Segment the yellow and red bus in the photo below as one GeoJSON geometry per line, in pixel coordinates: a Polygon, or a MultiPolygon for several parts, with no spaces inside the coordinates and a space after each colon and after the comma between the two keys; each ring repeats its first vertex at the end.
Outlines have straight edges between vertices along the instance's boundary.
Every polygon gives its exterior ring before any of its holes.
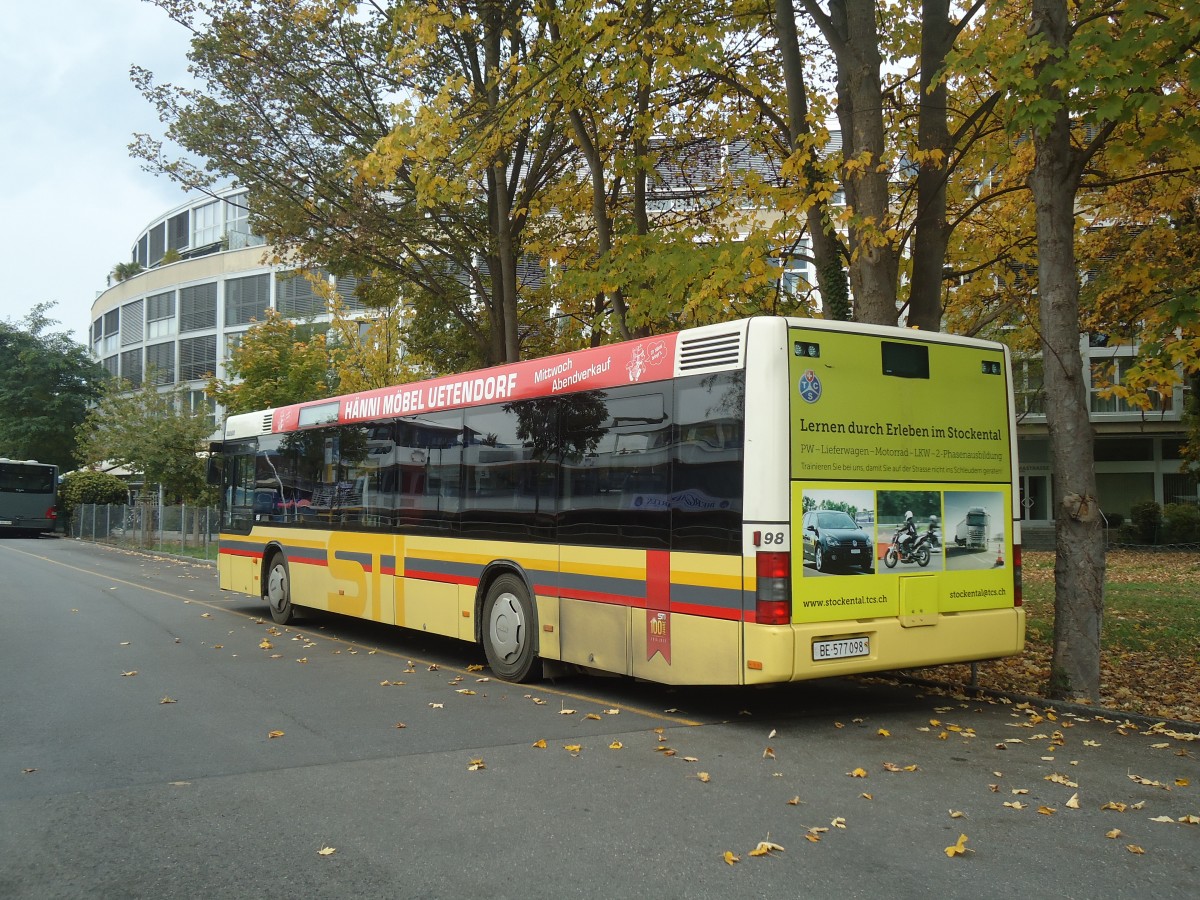
{"type": "Polygon", "coordinates": [[[215,451],[223,495],[219,560],[220,588],[262,597],[276,622],[288,623],[298,607],[327,611],[480,643],[495,675],[515,682],[535,677],[546,667],[579,667],[675,684],[766,683],[1011,656],[1024,647],[1019,525],[1014,504],[1017,467],[1010,359],[1001,344],[937,333],[796,318],[764,317],[708,326],[473,372],[228,417],[215,451]],[[924,531],[986,509],[991,525],[980,550],[924,531]],[[886,555],[905,514],[921,523],[925,553],[886,555]]]}

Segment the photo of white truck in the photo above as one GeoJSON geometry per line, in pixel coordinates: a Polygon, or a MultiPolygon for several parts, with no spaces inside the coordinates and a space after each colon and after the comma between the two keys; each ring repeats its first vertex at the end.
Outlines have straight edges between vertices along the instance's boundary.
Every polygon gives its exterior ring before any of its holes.
{"type": "Polygon", "coordinates": [[[971,549],[986,549],[990,527],[990,515],[987,510],[982,507],[971,507],[956,527],[954,539],[956,546],[971,549]]]}

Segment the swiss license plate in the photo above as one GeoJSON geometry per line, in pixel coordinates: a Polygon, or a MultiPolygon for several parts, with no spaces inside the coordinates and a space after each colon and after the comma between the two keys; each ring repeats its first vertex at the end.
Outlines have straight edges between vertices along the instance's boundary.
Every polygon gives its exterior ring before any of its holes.
{"type": "Polygon", "coordinates": [[[852,555],[861,553],[861,549],[859,548],[852,548],[851,547],[850,552],[852,555]]]}
{"type": "Polygon", "coordinates": [[[10,520],[0,519],[0,525],[10,526],[14,523],[10,520]]]}
{"type": "Polygon", "coordinates": [[[870,656],[869,637],[857,637],[846,639],[816,641],[812,642],[812,659],[815,661],[870,656]]]}

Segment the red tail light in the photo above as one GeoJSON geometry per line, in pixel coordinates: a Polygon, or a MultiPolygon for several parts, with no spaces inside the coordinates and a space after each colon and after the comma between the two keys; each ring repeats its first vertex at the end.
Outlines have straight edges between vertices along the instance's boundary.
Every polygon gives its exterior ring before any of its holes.
{"type": "Polygon", "coordinates": [[[760,624],[781,625],[790,624],[792,609],[791,599],[790,552],[759,552],[756,556],[756,622],[760,624]]]}
{"type": "Polygon", "coordinates": [[[1014,543],[1013,550],[1013,560],[1015,589],[1014,598],[1014,606],[1019,607],[1023,605],[1022,579],[1022,556],[1021,545],[1014,543]]]}
{"type": "Polygon", "coordinates": [[[47,511],[45,517],[51,520],[56,520],[57,515],[56,508],[52,506],[47,511]]]}

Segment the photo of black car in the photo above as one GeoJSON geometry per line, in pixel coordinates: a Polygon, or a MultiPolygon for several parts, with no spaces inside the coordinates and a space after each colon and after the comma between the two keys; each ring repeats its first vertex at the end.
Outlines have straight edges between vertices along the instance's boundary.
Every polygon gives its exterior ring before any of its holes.
{"type": "Polygon", "coordinates": [[[871,535],[857,524],[846,511],[831,509],[814,509],[804,514],[802,521],[803,558],[806,563],[811,561],[818,572],[826,573],[836,569],[844,570],[855,568],[867,572],[873,568],[873,547],[871,535]]]}

